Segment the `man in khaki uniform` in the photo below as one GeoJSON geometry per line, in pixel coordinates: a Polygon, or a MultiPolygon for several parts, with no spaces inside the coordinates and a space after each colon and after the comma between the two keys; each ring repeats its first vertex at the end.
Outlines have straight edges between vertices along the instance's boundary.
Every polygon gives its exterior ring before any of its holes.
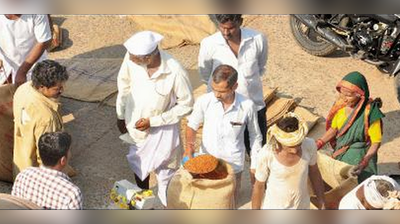
{"type": "MultiPolygon", "coordinates": [[[[36,167],[42,164],[38,151],[38,141],[40,136],[47,132],[55,132],[63,130],[62,118],[59,112],[60,106],[57,99],[63,91],[64,85],[68,79],[68,75],[65,67],[54,61],[50,60],[46,60],[38,63],[34,68],[32,74],[32,80],[20,86],[15,93],[13,106],[15,127],[14,134],[14,150],[13,163],[14,161],[13,173],[15,178],[18,173],[32,165],[36,167]]],[[[72,175],[72,173],[67,174],[72,175]]]]}

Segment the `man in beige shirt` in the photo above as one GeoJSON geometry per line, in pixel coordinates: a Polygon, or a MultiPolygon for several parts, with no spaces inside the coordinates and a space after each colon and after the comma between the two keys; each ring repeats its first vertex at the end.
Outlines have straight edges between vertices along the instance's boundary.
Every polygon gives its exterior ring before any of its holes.
{"type": "Polygon", "coordinates": [[[38,151],[38,141],[40,136],[47,132],[54,132],[63,130],[62,118],[59,112],[60,106],[57,99],[63,91],[64,85],[68,79],[68,75],[65,67],[54,61],[50,60],[46,60],[37,63],[32,72],[32,80],[20,86],[17,90],[14,96],[14,103],[13,107],[15,128],[14,133],[14,148],[13,163],[14,161],[13,173],[15,178],[18,173],[31,166],[37,167],[42,164],[38,151]]]}

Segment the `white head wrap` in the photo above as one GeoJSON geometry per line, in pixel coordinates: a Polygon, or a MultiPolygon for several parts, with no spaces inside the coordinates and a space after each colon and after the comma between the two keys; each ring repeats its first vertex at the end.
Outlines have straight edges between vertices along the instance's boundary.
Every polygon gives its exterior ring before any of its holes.
{"type": "Polygon", "coordinates": [[[135,34],[124,43],[124,45],[130,54],[135,55],[144,56],[142,55],[147,55],[151,53],[155,50],[159,43],[164,37],[162,35],[152,31],[142,31],[135,34]]]}
{"type": "Polygon", "coordinates": [[[389,182],[393,186],[395,190],[400,188],[397,182],[391,178],[387,176],[381,175],[373,175],[365,181],[364,188],[364,193],[366,201],[372,206],[376,208],[384,208],[386,203],[389,202],[390,197],[383,197],[376,188],[375,180],[383,180],[389,182]]]}
{"type": "Polygon", "coordinates": [[[275,124],[269,128],[268,132],[267,133],[267,142],[270,144],[276,144],[275,140],[276,141],[277,141],[283,145],[290,147],[295,146],[301,144],[308,133],[308,128],[306,124],[297,114],[290,112],[283,117],[296,117],[299,122],[299,126],[298,130],[289,133],[282,130],[275,124]]]}

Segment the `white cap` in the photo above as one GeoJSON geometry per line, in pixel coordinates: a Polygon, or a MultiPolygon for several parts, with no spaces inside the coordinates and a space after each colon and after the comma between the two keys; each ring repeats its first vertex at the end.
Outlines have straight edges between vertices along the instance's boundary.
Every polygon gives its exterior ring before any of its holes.
{"type": "Polygon", "coordinates": [[[143,31],[135,34],[127,40],[124,44],[124,45],[130,54],[137,55],[147,55],[151,53],[155,50],[158,45],[158,44],[164,37],[161,35],[155,32],[151,31],[143,31]]]}

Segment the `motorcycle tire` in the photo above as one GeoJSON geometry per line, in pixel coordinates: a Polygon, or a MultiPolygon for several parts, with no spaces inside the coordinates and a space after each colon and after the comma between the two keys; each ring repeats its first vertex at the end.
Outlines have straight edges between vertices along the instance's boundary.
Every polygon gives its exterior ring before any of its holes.
{"type": "Polygon", "coordinates": [[[336,46],[327,41],[313,30],[305,25],[299,20],[294,16],[290,16],[290,24],[292,33],[298,45],[305,51],[312,55],[321,57],[328,56],[336,52],[337,48],[336,46]]]}

